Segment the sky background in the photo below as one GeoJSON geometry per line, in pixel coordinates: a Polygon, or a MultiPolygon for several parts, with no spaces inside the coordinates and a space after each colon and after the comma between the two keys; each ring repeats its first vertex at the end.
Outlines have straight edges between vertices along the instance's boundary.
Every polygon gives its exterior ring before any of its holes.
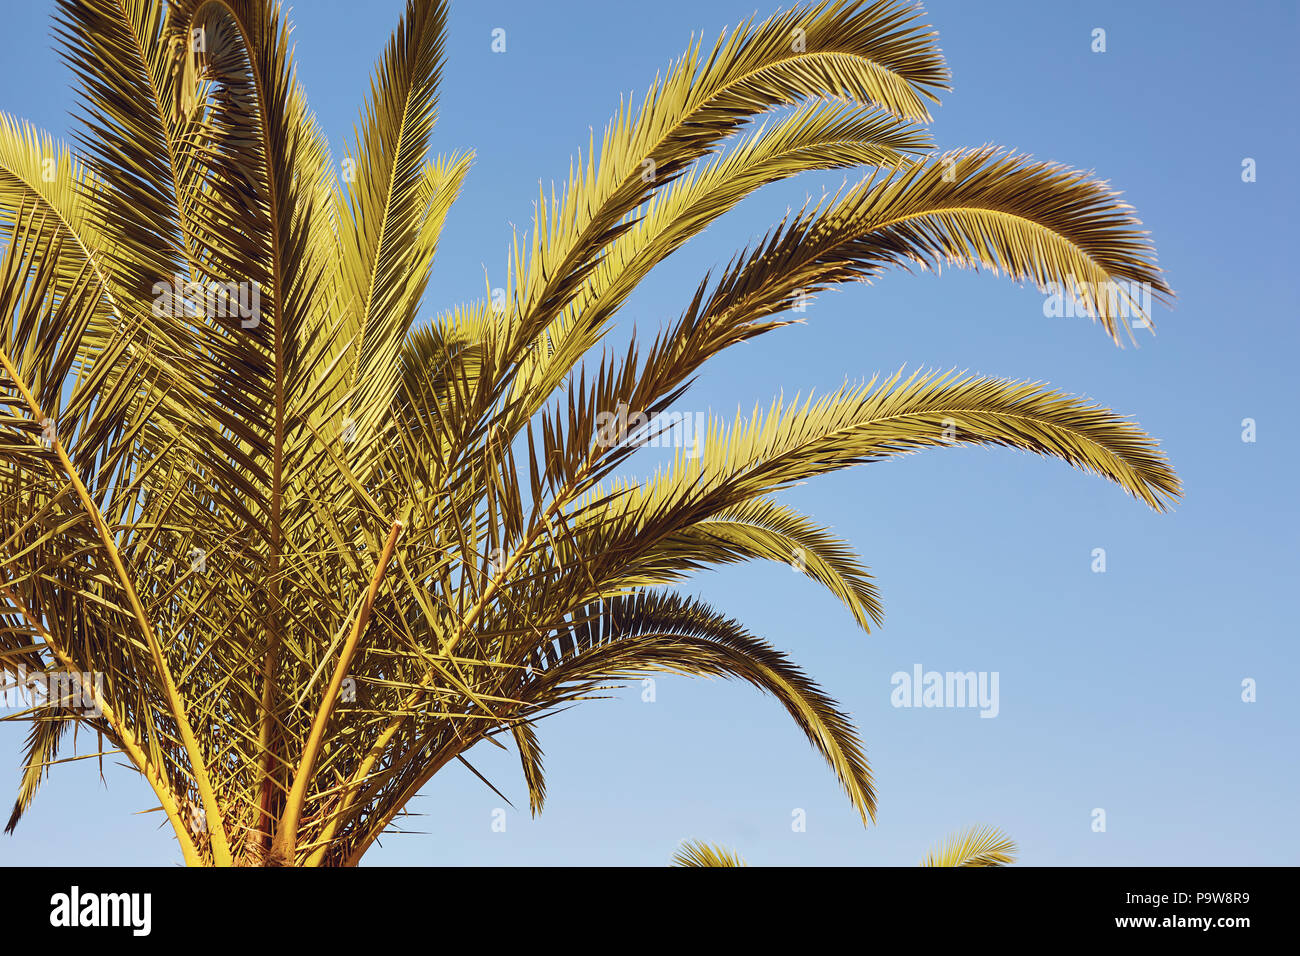
{"type": "MultiPolygon", "coordinates": [[[[505,833],[491,827],[502,800],[459,765],[440,773],[411,807],[422,814],[366,857],[367,865],[664,864],[686,837],[731,845],[755,865],[911,865],[948,832],[981,822],[1006,828],[1029,865],[1298,864],[1298,787],[1297,518],[1296,292],[1297,5],[1292,2],[927,1],[954,79],[931,128],[941,148],[995,143],[1094,172],[1123,190],[1151,231],[1178,303],[1154,315],[1158,334],[1118,350],[1088,319],[1045,318],[1039,291],[979,273],[894,274],[820,295],[796,325],[720,356],[676,408],[732,415],[781,393],[828,389],[902,367],[948,369],[1042,381],[1132,415],[1161,441],[1185,484],[1185,499],[1171,514],[1156,515],[1112,485],[1056,462],[1004,450],[945,449],[828,476],[783,497],[858,546],[884,593],[886,624],[867,636],[833,597],[786,566],[752,564],[700,575],[686,586],[790,653],[857,721],[878,786],[878,825],[864,828],[829,770],[776,702],[741,684],[661,676],[648,704],[639,685],[542,721],[549,806],[533,820],[515,754],[481,747],[470,758],[519,809],[505,808],[505,833]],[[999,672],[1000,714],[983,720],[976,709],[891,707],[891,674],[927,670],[999,672]],[[1095,27],[1106,29],[1106,53],[1091,52],[1095,27]],[[1257,161],[1257,182],[1241,181],[1245,157],[1257,161]],[[1106,549],[1106,573],[1092,572],[1094,548],[1106,549]],[[1257,442],[1242,442],[1244,418],[1256,420],[1257,442]],[[1242,702],[1245,678],[1257,681],[1257,702],[1242,702]],[[1094,807],[1106,810],[1106,832],[1092,830],[1094,807]],[[795,809],[806,812],[806,831],[791,829],[795,809]]],[[[428,316],[500,283],[513,224],[526,227],[539,186],[565,179],[572,154],[616,111],[621,93],[638,96],[699,30],[710,40],[750,16],[775,13],[781,0],[664,0],[654,5],[568,0],[538,2],[454,3],[435,148],[476,150],[476,161],[448,221],[426,301],[428,316]],[[492,53],[492,29],[506,30],[506,53],[492,53]]],[[[87,761],[57,768],[14,836],[0,837],[1,864],[169,864],[181,856],[143,784],[132,772],[87,761]]],[[[339,158],[378,56],[405,5],[397,0],[300,0],[293,7],[301,79],[339,158]]],[[[760,191],[661,266],[623,309],[620,330],[651,332],[680,315],[701,277],[795,208],[846,181],[842,173],[809,176],[760,191]]],[[[50,35],[51,2],[5,2],[0,108],[67,137],[75,97],[50,35]]],[[[0,724],[0,780],[16,792],[23,727],[0,724]]],[[[648,449],[636,459],[646,474],[672,452],[648,449]]]]}

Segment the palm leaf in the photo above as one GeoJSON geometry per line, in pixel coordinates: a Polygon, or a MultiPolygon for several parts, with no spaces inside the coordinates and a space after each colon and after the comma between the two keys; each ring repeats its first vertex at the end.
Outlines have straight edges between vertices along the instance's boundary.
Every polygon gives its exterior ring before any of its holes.
{"type": "Polygon", "coordinates": [[[672,865],[680,867],[741,867],[747,865],[737,853],[726,848],[693,840],[685,841],[674,855],[672,865]]]}
{"type": "MultiPolygon", "coordinates": [[[[347,330],[355,351],[350,366],[349,387],[377,388],[383,397],[391,395],[398,354],[426,285],[441,224],[467,168],[466,159],[425,164],[436,115],[437,91],[443,64],[447,10],[446,3],[409,1],[405,14],[378,65],[371,95],[363,110],[358,147],[343,159],[350,174],[337,218],[343,227],[340,242],[345,276],[356,327],[347,330]]],[[[361,394],[354,403],[354,408],[384,407],[361,394]]],[[[375,422],[364,422],[362,427],[372,430],[375,422]]]]}
{"type": "Polygon", "coordinates": [[[765,559],[791,565],[818,581],[847,606],[860,626],[866,631],[883,621],[883,606],[871,576],[848,545],[791,509],[764,498],[753,498],[668,536],[646,559],[647,563],[660,562],[672,565],[675,572],[691,567],[708,567],[748,559],[765,559]]]}
{"type": "Polygon", "coordinates": [[[628,104],[606,129],[597,166],[593,140],[586,159],[577,159],[562,198],[539,198],[525,269],[522,249],[516,244],[506,290],[517,324],[509,352],[518,358],[573,297],[605,247],[627,230],[626,216],[752,118],[766,110],[829,96],[878,105],[904,119],[928,120],[924,102],[947,84],[947,70],[915,8],[892,0],[867,5],[841,0],[797,8],[756,25],[749,24],[718,40],[706,57],[699,41],[693,44],[667,75],[648,92],[637,115],[628,104]]]}
{"type": "Polygon", "coordinates": [[[643,591],[631,597],[608,598],[575,614],[573,623],[540,647],[523,646],[530,672],[514,695],[528,707],[580,698],[612,680],[655,672],[739,678],[776,697],[833,769],[864,822],[875,818],[876,799],[871,774],[853,725],[821,690],[781,653],[748,633],[738,622],[720,615],[706,604],[674,594],[643,591]]]}
{"type": "Polygon", "coordinates": [[[1003,831],[995,827],[975,827],[954,834],[929,852],[920,865],[924,867],[993,867],[1013,864],[1016,860],[1017,846],[1003,831]]]}

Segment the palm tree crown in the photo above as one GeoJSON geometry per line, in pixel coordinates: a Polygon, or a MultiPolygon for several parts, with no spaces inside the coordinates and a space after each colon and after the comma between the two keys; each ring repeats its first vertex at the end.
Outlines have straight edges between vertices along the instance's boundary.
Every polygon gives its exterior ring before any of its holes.
{"type": "Polygon", "coordinates": [[[1126,288],[1169,293],[1134,214],[1105,184],[1067,168],[988,148],[933,154],[924,124],[948,78],[933,31],[901,0],[819,2],[741,26],[710,45],[698,40],[578,157],[565,184],[539,201],[529,232],[511,248],[500,295],[423,317],[420,309],[444,221],[472,157],[430,153],[448,10],[443,0],[413,0],[379,61],[351,149],[336,163],[296,81],[285,13],[271,0],[58,0],[58,38],[80,86],[79,130],[74,148],[0,113],[0,508],[0,660],[8,674],[94,674],[80,702],[53,697],[35,705],[12,830],[73,726],[95,731],[147,778],[189,864],[354,864],[437,771],[486,738],[516,746],[535,813],[546,795],[536,719],[634,674],[665,672],[740,678],[775,696],[827,760],[865,823],[876,812],[872,777],[852,723],[789,658],[733,619],[671,588],[696,569],[752,559],[793,560],[837,596],[864,630],[882,620],[871,575],[844,541],[772,497],[786,486],[835,470],[935,446],[993,443],[1049,455],[1113,481],[1157,511],[1179,494],[1178,481],[1150,437],[1112,412],[1037,384],[923,372],[872,379],[708,426],[701,448],[639,483],[614,476],[715,354],[790,323],[791,303],[840,282],[870,279],[889,267],[962,265],[1069,290],[1117,343],[1134,313],[1126,288]],[[614,353],[599,348],[631,292],[656,265],[756,189],[805,171],[862,168],[866,178],[825,202],[794,212],[689,294],[675,323],[614,353]]]}

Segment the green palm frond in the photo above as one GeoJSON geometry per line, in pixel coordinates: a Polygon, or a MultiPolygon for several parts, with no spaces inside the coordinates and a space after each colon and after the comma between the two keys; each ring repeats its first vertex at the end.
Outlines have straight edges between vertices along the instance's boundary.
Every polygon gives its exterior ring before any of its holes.
{"type": "Polygon", "coordinates": [[[542,811],[546,796],[546,785],[542,760],[543,755],[533,725],[524,722],[514,725],[511,729],[520,758],[525,782],[529,792],[530,811],[535,815],[542,811]]]}
{"type": "MultiPolygon", "coordinates": [[[[679,455],[675,463],[645,482],[597,485],[574,508],[565,537],[540,542],[535,549],[541,565],[570,573],[565,581],[574,600],[584,600],[593,590],[633,588],[669,583],[698,568],[739,559],[745,550],[710,534],[711,523],[739,509],[754,511],[756,501],[779,489],[844,467],[883,460],[923,449],[967,445],[1001,445],[1056,458],[1110,480],[1159,512],[1181,493],[1178,481],[1155,445],[1138,427],[1105,409],[1036,384],[978,377],[918,373],[837,391],[818,399],[774,403],[768,412],[739,418],[732,428],[711,427],[697,459],[679,455]]],[[[803,544],[780,542],[769,533],[759,546],[751,529],[746,547],[753,555],[791,560],[794,546],[805,549],[808,572],[870,615],[878,600],[862,568],[841,564],[840,581],[817,557],[835,543],[818,541],[802,526],[803,544]]],[[[831,550],[836,563],[848,556],[831,550]]]]}
{"type": "MultiPolygon", "coordinates": [[[[56,221],[63,241],[62,254],[66,261],[65,280],[105,247],[106,240],[98,231],[91,217],[92,207],[84,196],[96,188],[83,164],[68,144],[59,142],[27,122],[0,112],[0,238],[9,244],[19,238],[16,214],[20,208],[33,205],[56,221]]],[[[106,278],[96,271],[95,278],[101,291],[105,291],[106,278]]]]}
{"type": "Polygon", "coordinates": [[[41,708],[41,713],[21,716],[30,724],[24,749],[24,765],[14,806],[4,831],[11,834],[32,802],[40,785],[48,774],[50,766],[57,757],[60,744],[67,730],[73,725],[75,718],[57,713],[54,708],[41,708]]]}
{"type": "Polygon", "coordinates": [[[628,295],[654,267],[758,188],[807,171],[862,166],[897,167],[906,164],[908,157],[931,148],[926,131],[877,108],[816,101],[786,116],[770,128],[765,124],[725,154],[699,168],[688,171],[627,216],[630,228],[611,243],[577,294],[546,334],[559,343],[547,357],[530,356],[519,373],[519,387],[535,398],[531,410],[558,386],[574,363],[597,342],[628,295]]]}
{"type": "Polygon", "coordinates": [[[915,373],[903,380],[901,371],[883,382],[843,388],[823,398],[774,402],[767,413],[756,412],[748,421],[741,417],[731,430],[711,429],[699,460],[687,460],[674,474],[698,478],[696,494],[712,492],[725,497],[763,493],[834,470],[931,447],[965,444],[999,445],[1059,458],[1075,467],[1112,481],[1159,512],[1180,495],[1180,484],[1154,442],[1137,427],[1106,409],[1037,384],[955,374],[915,373]]]}

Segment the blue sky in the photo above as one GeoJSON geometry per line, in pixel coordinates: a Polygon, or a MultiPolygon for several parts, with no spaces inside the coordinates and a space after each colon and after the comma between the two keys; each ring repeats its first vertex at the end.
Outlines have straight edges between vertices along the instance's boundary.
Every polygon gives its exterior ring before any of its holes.
{"type": "MultiPolygon", "coordinates": [[[[1179,302],[1155,315],[1158,333],[1120,351],[1087,319],[1044,318],[1042,293],[982,274],[897,274],[824,294],[809,305],[803,324],[768,335],[713,362],[680,408],[731,414],[758,401],[902,368],[946,368],[1047,382],[1132,415],[1162,442],[1186,485],[1176,511],[1157,516],[1113,486],[1054,462],[1002,450],[946,449],[836,474],[785,496],[859,547],[884,593],[886,625],[866,636],[834,599],[784,566],[750,565],[701,575],[687,586],[788,651],[857,719],[881,796],[878,825],[865,830],[829,772],[776,702],[736,683],[660,677],[650,704],[637,686],[542,722],[550,806],[532,820],[515,756],[481,748],[471,759],[520,809],[505,809],[505,833],[491,827],[502,800],[460,766],[444,771],[413,805],[412,834],[386,839],[367,864],[664,864],[685,837],[727,843],[756,864],[912,865],[947,832],[978,822],[1005,827],[1030,865],[1293,864],[1300,862],[1293,817],[1299,789],[1296,623],[1298,417],[1294,389],[1296,354],[1296,6],[1288,1],[1043,3],[1038,0],[929,0],[926,6],[954,76],[932,128],[941,148],[996,143],[1095,172],[1123,190],[1150,230],[1179,302]],[[975,709],[893,708],[890,675],[918,664],[927,670],[999,673],[999,716],[983,720],[975,709]],[[1106,573],[1093,573],[1093,549],[1106,549],[1106,573]],[[1244,158],[1256,160],[1257,181],[1241,181],[1244,158]],[[1244,418],[1256,420],[1257,441],[1242,442],[1244,418]],[[1257,701],[1241,700],[1245,678],[1257,681],[1257,701]],[[1106,30],[1106,52],[1091,52],[1096,27],[1106,30]],[[1106,832],[1093,832],[1093,809],[1106,810],[1106,832]]],[[[512,225],[526,226],[539,187],[566,178],[571,156],[634,89],[639,94],[700,29],[712,40],[724,27],[779,9],[745,0],[666,0],[654,6],[575,0],[495,2],[454,3],[436,146],[477,151],[462,199],[450,215],[427,299],[428,311],[483,295],[484,277],[501,278],[512,225]],[[506,30],[506,53],[492,53],[492,29],[506,30]]],[[[11,864],[157,864],[180,860],[174,844],[142,782],[109,765],[106,789],[90,761],[58,768],[14,837],[0,837],[0,862],[11,864]]],[[[340,155],[377,56],[399,16],[400,0],[304,0],[295,6],[298,65],[313,105],[340,155]]],[[[840,174],[807,177],[757,193],[662,266],[624,308],[622,327],[651,331],[678,316],[702,275],[800,204],[845,181],[840,174]]],[[[67,136],[71,77],[51,47],[50,1],[5,5],[6,57],[0,64],[0,108],[67,136]]],[[[16,788],[21,727],[0,724],[0,772],[16,788]]]]}

